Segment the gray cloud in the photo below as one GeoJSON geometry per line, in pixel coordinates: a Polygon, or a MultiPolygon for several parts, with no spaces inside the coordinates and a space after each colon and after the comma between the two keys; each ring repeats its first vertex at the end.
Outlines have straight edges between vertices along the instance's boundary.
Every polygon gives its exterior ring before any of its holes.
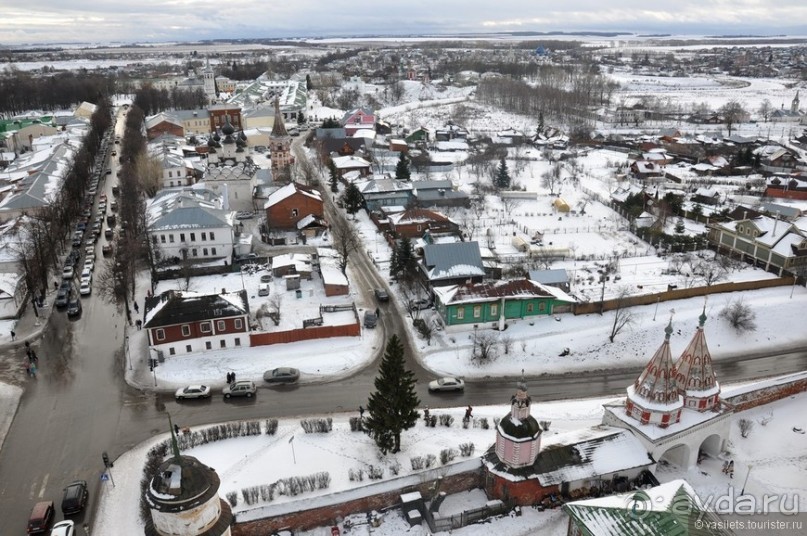
{"type": "Polygon", "coordinates": [[[32,0],[4,9],[0,25],[0,43],[61,42],[156,41],[225,38],[445,33],[513,31],[593,30],[689,34],[736,34],[741,33],[807,35],[807,4],[802,0],[671,0],[663,3],[634,0],[567,0],[562,2],[541,0],[498,0],[494,3],[451,0],[410,0],[403,2],[360,0],[299,0],[281,3],[249,0],[124,0],[108,4],[90,0],[32,0]]]}

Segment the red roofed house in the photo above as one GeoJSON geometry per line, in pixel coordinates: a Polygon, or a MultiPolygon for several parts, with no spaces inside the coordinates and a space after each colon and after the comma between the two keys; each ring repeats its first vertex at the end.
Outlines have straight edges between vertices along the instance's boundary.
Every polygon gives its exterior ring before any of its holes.
{"type": "Polygon", "coordinates": [[[321,194],[318,190],[295,183],[291,183],[270,194],[264,206],[266,216],[267,226],[272,230],[284,229],[296,230],[298,222],[309,215],[322,218],[324,210],[321,194]]]}
{"type": "Polygon", "coordinates": [[[346,136],[353,136],[358,130],[367,129],[374,130],[375,126],[375,116],[372,110],[366,107],[357,108],[346,113],[340,121],[345,130],[346,136]]]}
{"type": "Polygon", "coordinates": [[[433,233],[458,233],[459,225],[441,213],[429,210],[416,208],[407,210],[392,215],[388,218],[390,230],[396,234],[398,238],[421,238],[427,231],[433,233]]]}

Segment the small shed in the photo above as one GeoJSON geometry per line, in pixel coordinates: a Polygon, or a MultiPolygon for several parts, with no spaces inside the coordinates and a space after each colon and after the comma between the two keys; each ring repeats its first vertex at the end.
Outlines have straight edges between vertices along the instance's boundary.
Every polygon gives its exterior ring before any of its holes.
{"type": "Polygon", "coordinates": [[[570,211],[570,207],[566,201],[562,198],[558,197],[553,202],[553,206],[556,211],[566,213],[570,211]]]}

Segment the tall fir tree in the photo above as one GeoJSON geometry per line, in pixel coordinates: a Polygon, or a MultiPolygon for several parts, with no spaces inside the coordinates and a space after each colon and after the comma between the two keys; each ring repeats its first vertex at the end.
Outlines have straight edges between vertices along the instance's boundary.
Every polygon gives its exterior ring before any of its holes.
{"type": "Polygon", "coordinates": [[[330,177],[329,181],[330,185],[330,191],[333,193],[338,193],[338,172],[333,160],[330,160],[328,166],[330,177]]]}
{"type": "Polygon", "coordinates": [[[396,166],[395,176],[396,180],[407,181],[411,181],[411,175],[409,167],[409,163],[404,152],[401,152],[399,159],[396,166]]]}
{"type": "Polygon", "coordinates": [[[363,198],[357,186],[353,183],[349,183],[344,192],[343,197],[344,197],[343,202],[348,214],[353,215],[358,212],[361,207],[363,202],[363,198]]]}
{"type": "Polygon", "coordinates": [[[504,156],[500,161],[499,165],[496,169],[494,177],[494,186],[498,189],[506,189],[510,187],[511,181],[508,168],[504,156]]]}
{"type": "Polygon", "coordinates": [[[419,418],[419,412],[415,409],[421,404],[415,390],[416,381],[413,372],[405,368],[404,350],[401,342],[397,335],[392,335],[388,341],[380,366],[378,375],[374,383],[376,390],[368,399],[367,408],[369,416],[364,423],[364,426],[383,454],[400,452],[401,433],[413,427],[419,418]]]}

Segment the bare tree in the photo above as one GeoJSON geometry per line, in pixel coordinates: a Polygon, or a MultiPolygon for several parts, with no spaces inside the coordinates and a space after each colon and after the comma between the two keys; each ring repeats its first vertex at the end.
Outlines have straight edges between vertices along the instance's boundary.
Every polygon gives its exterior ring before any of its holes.
{"type": "Polygon", "coordinates": [[[279,293],[273,293],[270,297],[267,302],[269,309],[267,316],[269,316],[273,321],[276,327],[279,324],[282,312],[282,307],[283,295],[279,293]]]}
{"type": "Polygon", "coordinates": [[[522,199],[506,196],[501,196],[501,201],[502,207],[505,215],[512,217],[515,210],[521,205],[523,201],[522,199]]]}
{"type": "Polygon", "coordinates": [[[616,300],[617,307],[613,311],[614,319],[609,337],[609,340],[612,344],[617,335],[625,328],[633,324],[634,320],[632,311],[626,308],[625,300],[627,299],[630,293],[629,289],[623,286],[619,288],[618,294],[616,300]]]}
{"type": "Polygon", "coordinates": [[[550,195],[555,195],[555,188],[560,184],[561,178],[562,163],[558,162],[555,162],[550,169],[543,173],[541,177],[542,181],[542,186],[550,190],[550,195]]]}
{"type": "Polygon", "coordinates": [[[773,111],[773,107],[769,99],[766,98],[760,105],[758,109],[759,116],[762,116],[765,122],[768,122],[770,116],[773,111]]]}
{"type": "Polygon", "coordinates": [[[693,265],[693,273],[701,278],[706,286],[709,287],[713,284],[726,278],[728,274],[728,272],[724,265],[718,261],[719,254],[715,254],[714,258],[708,259],[700,259],[693,265]]]}
{"type": "Polygon", "coordinates": [[[756,326],[755,320],[756,315],[752,308],[748,305],[744,303],[742,298],[730,302],[721,312],[719,316],[727,320],[733,329],[739,332],[750,331],[756,331],[756,326]]]}
{"type": "Polygon", "coordinates": [[[735,125],[743,120],[747,113],[741,104],[735,100],[731,100],[719,109],[719,112],[722,117],[727,129],[729,137],[731,136],[735,125]]]}
{"type": "Polygon", "coordinates": [[[744,418],[738,421],[741,433],[741,438],[747,438],[753,426],[753,421],[748,419],[744,418]]]}
{"type": "Polygon", "coordinates": [[[493,333],[485,331],[475,330],[473,337],[472,359],[487,361],[493,360],[496,356],[497,339],[493,333]]]}
{"type": "Polygon", "coordinates": [[[352,225],[345,219],[338,216],[331,226],[331,232],[333,236],[333,245],[339,257],[339,267],[343,274],[346,274],[349,256],[361,247],[362,242],[352,225]]]}
{"type": "Polygon", "coordinates": [[[513,347],[513,338],[506,334],[502,334],[499,339],[500,339],[500,343],[503,351],[505,355],[509,354],[513,347]]]}
{"type": "Polygon", "coordinates": [[[151,157],[145,151],[136,155],[133,165],[134,175],[139,180],[141,190],[149,197],[153,197],[161,187],[162,177],[162,165],[159,159],[151,157]]]}

